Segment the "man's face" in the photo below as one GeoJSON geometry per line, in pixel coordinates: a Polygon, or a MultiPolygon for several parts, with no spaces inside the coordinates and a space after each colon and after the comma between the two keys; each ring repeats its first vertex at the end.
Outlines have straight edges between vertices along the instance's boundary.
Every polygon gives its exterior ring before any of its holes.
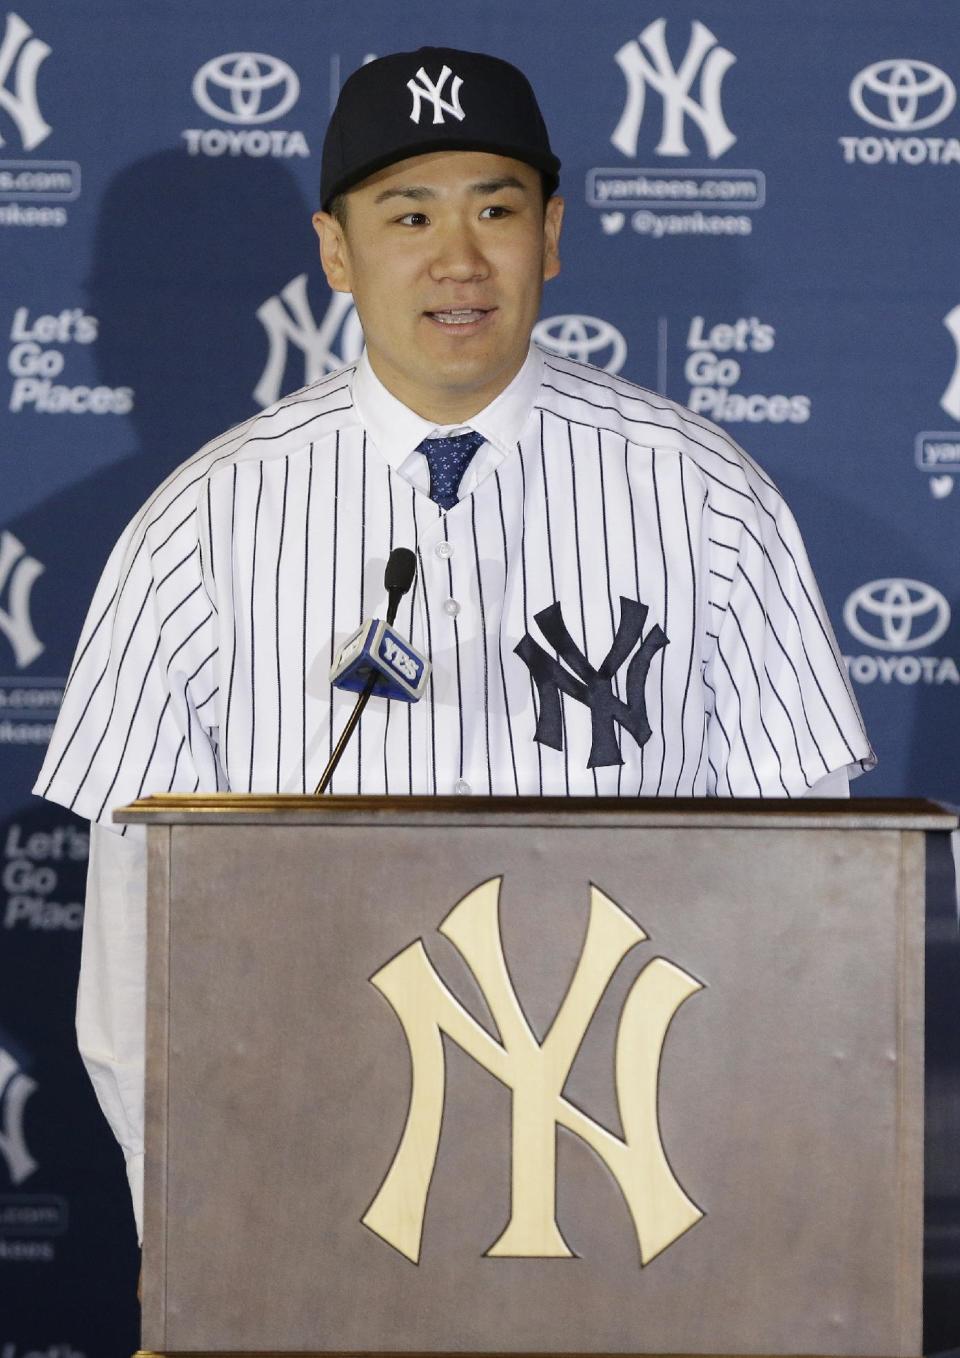
{"type": "Polygon", "coordinates": [[[563,208],[560,198],[551,198],[544,213],[539,172],[522,162],[486,152],[445,151],[409,158],[373,175],[347,194],[346,228],[325,212],[314,215],[325,273],[333,290],[353,293],[374,372],[393,394],[417,413],[443,424],[470,418],[505,388],[523,365],[544,282],[559,272],[558,241],[563,208]]]}

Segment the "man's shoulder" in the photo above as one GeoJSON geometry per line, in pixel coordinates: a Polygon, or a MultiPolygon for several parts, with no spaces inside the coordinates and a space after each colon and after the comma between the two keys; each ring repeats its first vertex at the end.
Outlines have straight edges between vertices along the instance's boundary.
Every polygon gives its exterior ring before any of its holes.
{"type": "Polygon", "coordinates": [[[722,428],[670,398],[591,365],[544,352],[540,406],[575,425],[585,425],[621,437],[629,448],[674,450],[692,460],[701,470],[718,470],[723,464],[751,480],[759,476],[769,488],[774,485],[750,455],[722,428]]]}
{"type": "Polygon", "coordinates": [[[351,392],[352,377],[355,365],[350,364],[282,398],[270,406],[234,426],[210,441],[176,467],[158,487],[141,511],[149,519],[165,513],[175,504],[184,506],[197,503],[211,482],[240,465],[290,457],[351,421],[354,409],[351,392]]]}
{"type": "Polygon", "coordinates": [[[223,483],[220,478],[231,478],[234,468],[291,457],[324,439],[354,419],[351,386],[354,365],[346,366],[284,397],[210,441],[176,467],[133,514],[113,553],[121,561],[139,556],[144,540],[152,553],[172,540],[180,542],[179,532],[189,533],[188,524],[212,488],[223,483]]]}
{"type": "Polygon", "coordinates": [[[170,480],[180,482],[199,476],[206,480],[240,462],[254,462],[286,457],[301,450],[350,421],[354,410],[351,388],[355,364],[341,368],[306,386],[281,398],[268,407],[236,425],[203,446],[173,472],[170,480]]]}

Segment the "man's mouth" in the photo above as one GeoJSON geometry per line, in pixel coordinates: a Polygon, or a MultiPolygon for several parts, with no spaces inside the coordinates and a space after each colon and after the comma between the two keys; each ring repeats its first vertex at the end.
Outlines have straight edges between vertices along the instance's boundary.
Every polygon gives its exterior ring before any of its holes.
{"type": "Polygon", "coordinates": [[[432,320],[442,325],[453,327],[458,326],[467,326],[481,321],[488,315],[492,309],[469,308],[447,308],[439,310],[428,311],[424,313],[432,320]]]}

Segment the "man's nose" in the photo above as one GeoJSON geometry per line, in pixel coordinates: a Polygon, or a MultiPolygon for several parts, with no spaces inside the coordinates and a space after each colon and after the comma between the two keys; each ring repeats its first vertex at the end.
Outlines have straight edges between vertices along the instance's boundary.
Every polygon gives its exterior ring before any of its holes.
{"type": "Polygon", "coordinates": [[[430,268],[431,277],[436,281],[447,279],[462,282],[485,278],[489,272],[489,265],[474,231],[470,225],[462,223],[448,225],[436,238],[436,250],[430,268]]]}

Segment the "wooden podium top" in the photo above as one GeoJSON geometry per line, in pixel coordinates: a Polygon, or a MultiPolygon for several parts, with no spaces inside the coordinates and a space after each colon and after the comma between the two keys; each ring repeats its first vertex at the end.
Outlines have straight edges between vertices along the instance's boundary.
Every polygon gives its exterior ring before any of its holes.
{"type": "Polygon", "coordinates": [[[285,825],[339,824],[362,825],[446,824],[465,821],[486,826],[513,824],[585,827],[598,822],[610,827],[748,829],[819,829],[949,831],[958,828],[958,816],[930,799],[849,799],[605,798],[449,796],[423,797],[276,795],[224,793],[220,794],[157,794],[113,811],[115,822],[162,825],[271,823],[285,825]]]}

